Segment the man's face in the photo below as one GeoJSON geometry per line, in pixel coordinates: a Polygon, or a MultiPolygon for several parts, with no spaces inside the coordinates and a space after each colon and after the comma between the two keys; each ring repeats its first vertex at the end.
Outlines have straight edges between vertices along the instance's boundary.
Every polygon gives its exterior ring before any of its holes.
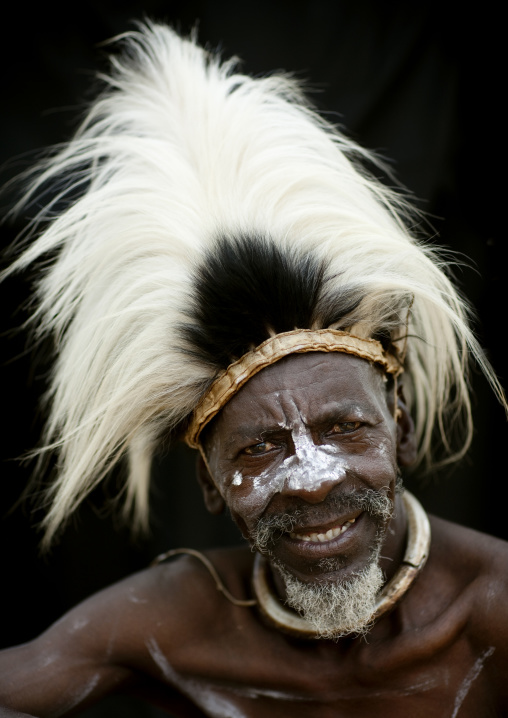
{"type": "Polygon", "coordinates": [[[209,430],[205,444],[209,464],[215,484],[244,535],[252,544],[264,537],[262,547],[278,565],[303,582],[328,581],[345,582],[365,569],[387,528],[390,510],[393,506],[398,475],[397,454],[397,428],[383,375],[378,368],[357,357],[341,353],[311,353],[290,356],[255,375],[224,408],[209,430]]]}

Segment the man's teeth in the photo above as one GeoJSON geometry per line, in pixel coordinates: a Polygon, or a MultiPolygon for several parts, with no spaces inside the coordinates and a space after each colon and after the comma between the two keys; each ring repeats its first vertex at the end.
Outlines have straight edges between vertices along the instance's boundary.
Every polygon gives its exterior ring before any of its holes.
{"type": "Polygon", "coordinates": [[[292,532],[290,534],[290,538],[297,539],[309,542],[326,542],[335,538],[344,532],[351,525],[355,522],[355,519],[351,519],[339,527],[330,529],[325,533],[320,533],[300,534],[292,532]]]}

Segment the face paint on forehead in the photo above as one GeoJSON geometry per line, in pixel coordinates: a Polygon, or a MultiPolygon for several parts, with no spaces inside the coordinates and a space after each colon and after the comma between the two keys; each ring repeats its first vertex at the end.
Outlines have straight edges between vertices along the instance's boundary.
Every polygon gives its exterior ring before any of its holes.
{"type": "Polygon", "coordinates": [[[231,485],[235,487],[243,486],[246,493],[241,496],[242,510],[247,518],[256,518],[261,515],[275,495],[283,490],[317,490],[326,482],[337,482],[346,477],[348,466],[341,454],[340,447],[327,444],[315,445],[310,432],[301,421],[292,427],[291,435],[296,452],[285,459],[279,466],[266,469],[256,477],[244,477],[238,469],[234,474],[231,485]]]}

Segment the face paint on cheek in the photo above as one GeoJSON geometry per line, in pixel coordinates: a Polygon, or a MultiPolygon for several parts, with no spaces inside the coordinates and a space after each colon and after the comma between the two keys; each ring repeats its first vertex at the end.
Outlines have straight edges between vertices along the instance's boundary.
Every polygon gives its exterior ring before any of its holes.
{"type": "Polygon", "coordinates": [[[396,454],[394,450],[394,442],[390,441],[387,439],[381,439],[376,442],[376,448],[379,455],[386,459],[390,460],[391,463],[396,463],[396,454]]]}
{"type": "Polygon", "coordinates": [[[234,475],[232,482],[233,487],[234,486],[238,486],[242,485],[243,479],[241,472],[237,470],[234,475]]]}
{"type": "Polygon", "coordinates": [[[267,469],[257,476],[253,477],[242,476],[241,472],[236,470],[228,492],[227,502],[233,514],[239,513],[249,525],[255,522],[264,511],[274,496],[282,490],[286,474],[284,463],[275,470],[267,469]],[[237,496],[235,492],[230,489],[241,487],[242,494],[237,496]]]}

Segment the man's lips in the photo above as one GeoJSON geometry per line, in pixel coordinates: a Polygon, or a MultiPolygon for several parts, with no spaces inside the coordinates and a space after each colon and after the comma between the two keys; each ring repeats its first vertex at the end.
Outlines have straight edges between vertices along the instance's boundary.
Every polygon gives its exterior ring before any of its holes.
{"type": "Polygon", "coordinates": [[[290,532],[289,536],[293,539],[296,539],[308,542],[318,542],[323,543],[334,539],[346,531],[349,526],[354,523],[356,519],[352,519],[339,526],[328,529],[325,534],[324,532],[318,533],[314,532],[310,533],[302,533],[290,532]]]}
{"type": "Polygon", "coordinates": [[[284,533],[276,540],[271,551],[272,557],[285,567],[297,578],[304,581],[314,580],[323,573],[331,573],[326,567],[321,570],[318,564],[322,559],[334,559],[338,562],[332,573],[339,570],[343,576],[360,568],[364,568],[370,557],[375,544],[378,530],[378,523],[367,511],[355,510],[332,520],[302,524],[294,527],[293,531],[284,533]],[[319,538],[319,534],[324,535],[325,541],[319,538]],[[326,535],[332,530],[331,539],[326,535]]]}
{"type": "Polygon", "coordinates": [[[348,530],[348,528],[354,524],[359,516],[364,512],[356,511],[346,518],[337,519],[328,522],[319,526],[312,526],[300,527],[296,530],[288,532],[289,538],[299,541],[314,543],[326,543],[334,540],[348,530]]]}

